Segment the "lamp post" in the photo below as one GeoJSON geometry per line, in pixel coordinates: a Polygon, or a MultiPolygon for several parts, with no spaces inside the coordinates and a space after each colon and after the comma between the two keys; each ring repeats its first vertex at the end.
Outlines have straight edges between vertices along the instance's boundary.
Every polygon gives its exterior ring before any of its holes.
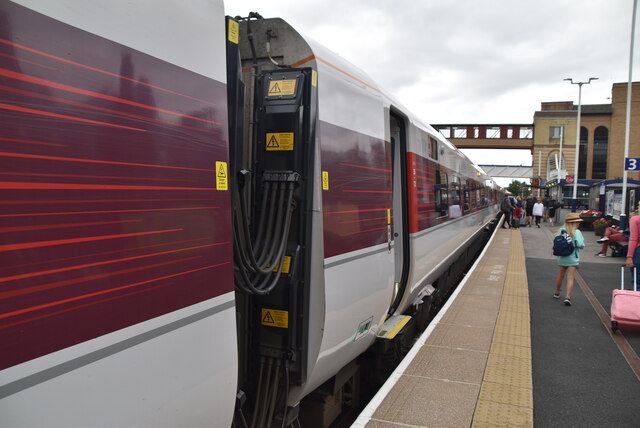
{"type": "Polygon", "coordinates": [[[579,88],[578,112],[577,117],[576,143],[575,166],[575,173],[573,187],[572,207],[571,211],[576,213],[577,203],[577,189],[578,177],[579,165],[580,133],[581,111],[581,93],[582,85],[586,84],[590,84],[591,80],[598,80],[598,78],[591,77],[585,82],[574,82],[572,78],[565,78],[564,80],[568,81],[572,84],[577,84],[579,88]]]}

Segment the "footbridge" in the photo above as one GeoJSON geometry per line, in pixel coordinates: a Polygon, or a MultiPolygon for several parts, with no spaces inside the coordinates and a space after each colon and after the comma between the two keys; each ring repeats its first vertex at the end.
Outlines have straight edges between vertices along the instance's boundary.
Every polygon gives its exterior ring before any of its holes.
{"type": "Polygon", "coordinates": [[[437,124],[432,126],[436,129],[458,148],[469,149],[524,149],[533,150],[533,124],[507,124],[489,125],[485,124],[481,125],[473,124],[437,124]]]}

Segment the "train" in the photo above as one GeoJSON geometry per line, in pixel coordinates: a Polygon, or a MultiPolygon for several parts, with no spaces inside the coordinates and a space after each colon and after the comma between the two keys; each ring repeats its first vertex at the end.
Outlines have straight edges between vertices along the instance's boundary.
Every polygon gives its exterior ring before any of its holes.
{"type": "Polygon", "coordinates": [[[304,417],[312,418],[305,426],[328,426],[334,418],[327,416],[355,395],[353,379],[370,377],[385,362],[383,350],[366,360],[370,351],[391,349],[408,329],[427,323],[430,307],[449,291],[460,261],[468,259],[476,242],[496,220],[501,194],[491,178],[427,123],[420,120],[360,69],[278,18],[227,17],[221,0],[112,2],[3,0],[0,5],[0,427],[166,426],[297,426],[304,417]],[[303,404],[315,395],[322,404],[303,404]]]}

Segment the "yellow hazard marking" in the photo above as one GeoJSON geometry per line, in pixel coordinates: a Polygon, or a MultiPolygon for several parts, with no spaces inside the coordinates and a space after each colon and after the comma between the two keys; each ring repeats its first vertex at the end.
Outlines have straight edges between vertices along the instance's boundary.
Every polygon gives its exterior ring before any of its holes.
{"type": "Polygon", "coordinates": [[[228,190],[228,171],[226,162],[222,162],[216,161],[216,190],[228,190]]]}
{"type": "MultiPolygon", "coordinates": [[[[288,274],[290,272],[291,260],[291,256],[284,256],[282,270],[281,272],[284,274],[288,274]]],[[[277,272],[279,267],[278,263],[273,270],[273,272],[277,272]]]]}
{"type": "Polygon", "coordinates": [[[228,19],[228,40],[236,44],[238,44],[239,40],[239,23],[235,21],[230,19],[229,21],[228,19]]]}
{"type": "Polygon", "coordinates": [[[407,323],[411,318],[410,316],[407,316],[401,320],[396,326],[396,327],[389,332],[385,337],[385,338],[389,339],[393,339],[396,335],[407,323]]]}
{"type": "Polygon", "coordinates": [[[312,86],[317,87],[318,79],[318,75],[316,70],[312,70],[312,86]]]}
{"type": "Polygon", "coordinates": [[[322,171],[322,189],[325,190],[329,190],[329,173],[326,171],[322,171]]]}
{"type": "Polygon", "coordinates": [[[267,326],[277,327],[282,328],[288,328],[288,311],[261,308],[261,324],[267,326]]]}
{"type": "Polygon", "coordinates": [[[282,80],[274,80],[269,82],[268,96],[282,96],[295,95],[297,79],[284,79],[282,80]]]}
{"type": "Polygon", "coordinates": [[[391,224],[391,209],[387,209],[387,224],[391,224]]]}
{"type": "Polygon", "coordinates": [[[289,132],[287,133],[266,133],[266,151],[294,151],[294,132],[289,132]]]}

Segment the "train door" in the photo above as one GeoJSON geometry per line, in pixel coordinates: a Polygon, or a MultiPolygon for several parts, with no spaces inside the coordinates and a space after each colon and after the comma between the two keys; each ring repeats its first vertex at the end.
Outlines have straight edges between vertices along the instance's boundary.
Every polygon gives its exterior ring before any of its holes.
{"type": "Polygon", "coordinates": [[[406,286],[409,270],[409,251],[408,206],[408,197],[406,155],[406,147],[407,133],[404,119],[392,111],[389,118],[390,139],[392,159],[391,163],[392,167],[393,192],[392,207],[392,215],[388,227],[388,232],[393,254],[395,272],[394,277],[394,297],[389,311],[391,315],[397,309],[406,286]]]}

